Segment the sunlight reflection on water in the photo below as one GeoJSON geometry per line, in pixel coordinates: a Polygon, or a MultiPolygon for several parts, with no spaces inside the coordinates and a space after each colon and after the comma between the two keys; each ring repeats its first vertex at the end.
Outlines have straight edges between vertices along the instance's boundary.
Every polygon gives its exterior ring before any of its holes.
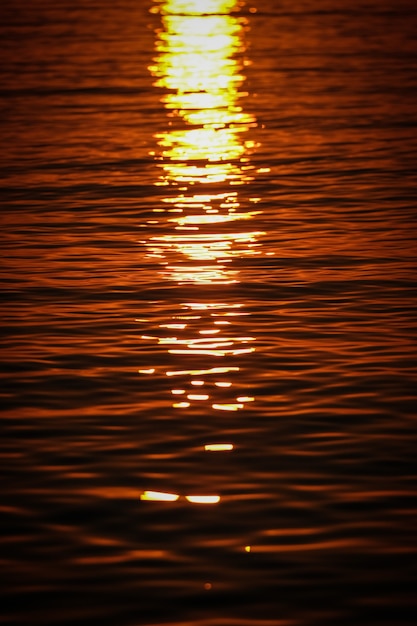
{"type": "MultiPolygon", "coordinates": [[[[162,28],[157,35],[155,64],[148,68],[156,79],[155,86],[163,90],[161,100],[167,110],[169,130],[155,135],[160,149],[152,155],[164,174],[154,183],[178,190],[177,194],[163,199],[167,209],[157,208],[155,218],[148,223],[161,233],[141,242],[146,246],[148,258],[158,262],[161,279],[175,282],[179,286],[188,284],[225,286],[239,282],[239,271],[229,264],[236,258],[263,255],[258,238],[266,233],[259,231],[247,231],[244,226],[261,212],[243,209],[236,184],[251,184],[256,169],[250,162],[250,156],[257,144],[252,140],[245,140],[245,133],[257,124],[254,116],[243,111],[241,104],[247,94],[241,90],[245,79],[243,72],[246,63],[244,38],[248,23],[247,18],[229,12],[238,6],[238,2],[213,1],[208,5],[180,3],[170,0],[157,6],[161,13],[162,28]],[[211,185],[222,183],[223,191],[210,191],[211,185]],[[240,226],[242,230],[230,230],[229,224],[240,226]],[[194,14],[198,6],[202,11],[201,15],[194,14]]],[[[230,316],[245,315],[241,305],[232,302],[208,303],[206,298],[201,302],[181,305],[177,315],[159,327],[176,333],[155,337],[144,335],[142,340],[154,340],[170,354],[180,357],[202,358],[206,366],[207,358],[234,357],[253,352],[254,337],[235,334],[230,316]],[[184,323],[184,313],[194,314],[184,323]]],[[[171,408],[185,411],[198,405],[208,421],[213,411],[238,411],[255,398],[233,395],[232,382],[215,380],[206,375],[220,370],[214,367],[207,370],[205,379],[182,378],[182,387],[170,390],[176,400],[171,408]],[[191,386],[204,386],[207,393],[190,393],[191,386]],[[231,392],[216,399],[216,391],[223,386],[231,392]]],[[[205,444],[205,450],[232,451],[234,444],[205,444]]],[[[210,502],[203,497],[187,497],[191,502],[200,503],[210,502]]],[[[260,198],[250,198],[255,205],[260,198]]]]}

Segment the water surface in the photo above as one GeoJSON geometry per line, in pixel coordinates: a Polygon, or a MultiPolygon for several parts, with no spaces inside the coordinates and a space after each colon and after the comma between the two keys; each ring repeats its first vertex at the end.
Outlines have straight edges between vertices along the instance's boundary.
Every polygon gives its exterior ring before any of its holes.
{"type": "Polygon", "coordinates": [[[29,8],[22,2],[7,3],[1,8],[2,230],[2,408],[3,439],[2,562],[9,608],[3,604],[4,623],[43,625],[299,626],[371,624],[378,626],[411,625],[415,599],[416,238],[415,171],[416,11],[412,2],[353,1],[346,8],[327,1],[183,2],[32,1],[29,8]]]}

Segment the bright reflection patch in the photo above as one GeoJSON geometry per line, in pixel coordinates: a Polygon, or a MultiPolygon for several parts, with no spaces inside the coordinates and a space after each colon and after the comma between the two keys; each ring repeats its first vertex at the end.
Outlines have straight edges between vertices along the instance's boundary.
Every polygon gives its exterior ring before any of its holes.
{"type": "Polygon", "coordinates": [[[146,491],[140,495],[140,500],[152,501],[171,502],[175,501],[179,499],[179,495],[170,493],[151,491],[146,491]]]}
{"type": "MultiPolygon", "coordinates": [[[[254,219],[260,213],[242,207],[235,187],[253,181],[256,169],[250,162],[250,153],[258,147],[255,141],[244,135],[257,124],[253,115],[243,110],[242,101],[249,94],[243,90],[245,59],[244,33],[247,27],[247,18],[239,13],[240,0],[160,0],[153,11],[161,14],[162,28],[156,31],[156,54],[149,69],[155,80],[154,85],[161,88],[161,101],[166,108],[169,125],[154,136],[160,150],[151,151],[160,173],[155,185],[179,189],[176,197],[165,197],[162,202],[172,206],[167,212],[177,214],[163,223],[171,222],[173,226],[168,233],[152,237],[146,243],[149,259],[160,259],[164,269],[160,271],[163,277],[179,284],[232,284],[238,282],[237,272],[224,266],[235,258],[260,254],[256,249],[258,237],[263,233],[250,229],[246,232],[228,232],[220,226],[254,219]],[[207,193],[192,193],[192,185],[205,186],[207,193]],[[226,188],[220,193],[210,188],[219,183],[224,183],[226,188]]],[[[157,225],[162,222],[152,220],[149,224],[157,225]]]]}
{"type": "Polygon", "coordinates": [[[218,404],[217,403],[212,405],[212,408],[215,409],[225,411],[236,411],[240,409],[244,408],[244,405],[240,403],[219,404],[218,404]]]}
{"type": "Polygon", "coordinates": [[[215,367],[210,369],[200,370],[189,370],[167,371],[166,374],[167,376],[184,375],[190,374],[191,375],[196,375],[222,373],[227,373],[233,371],[238,371],[241,369],[238,367],[215,367]]]}
{"type": "MultiPolygon", "coordinates": [[[[258,125],[252,114],[244,110],[243,102],[248,95],[244,88],[246,59],[245,34],[249,19],[241,12],[242,0],[155,0],[151,12],[160,14],[160,27],[156,29],[155,52],[150,68],[154,86],[160,88],[160,101],[166,109],[166,125],[154,135],[155,144],[151,153],[156,171],[154,183],[158,188],[158,199],[164,196],[149,220],[140,225],[150,234],[140,242],[147,249],[147,257],[163,283],[170,281],[178,285],[198,285],[202,290],[196,292],[196,300],[208,285],[226,286],[240,282],[240,261],[263,255],[260,240],[265,234],[258,217],[261,213],[254,205],[260,201],[251,190],[243,194],[239,186],[249,184],[259,170],[251,163],[251,155],[259,146],[251,131],[258,125]]],[[[245,325],[233,326],[238,317],[251,314],[244,311],[245,305],[214,301],[181,303],[184,315],[175,315],[166,323],[160,323],[156,336],[142,335],[143,339],[154,341],[169,358],[172,365],[164,375],[184,377],[172,383],[171,408],[182,410],[189,408],[192,415],[198,407],[205,410],[238,411],[254,399],[240,391],[226,392],[233,385],[228,380],[230,372],[238,372],[240,367],[209,367],[215,363],[240,362],[234,358],[253,352],[255,338],[242,332],[245,325]],[[205,369],[193,369],[199,365],[205,365],[205,369]]],[[[212,504],[220,501],[220,496],[180,495],[196,504],[212,504]]],[[[204,450],[210,452],[231,451],[234,444],[218,442],[204,445],[204,450]]]]}
{"type": "Polygon", "coordinates": [[[228,12],[234,8],[237,4],[236,0],[166,0],[162,6],[162,11],[168,13],[175,15],[175,14],[198,15],[228,12]]]}
{"type": "MultiPolygon", "coordinates": [[[[140,499],[144,501],[169,502],[174,502],[180,499],[180,495],[178,494],[169,493],[165,492],[149,491],[145,491],[140,495],[140,499]]],[[[213,504],[218,503],[221,499],[219,495],[186,495],[185,498],[188,502],[199,504],[213,504]]]]}
{"type": "Polygon", "coordinates": [[[205,504],[214,504],[219,502],[220,500],[220,496],[216,495],[205,496],[193,495],[187,495],[189,496],[185,496],[186,500],[192,503],[205,504]]]}
{"type": "Polygon", "coordinates": [[[225,443],[219,443],[215,444],[206,444],[205,446],[205,450],[208,451],[215,451],[213,452],[222,451],[229,451],[233,449],[233,444],[225,443]]]}

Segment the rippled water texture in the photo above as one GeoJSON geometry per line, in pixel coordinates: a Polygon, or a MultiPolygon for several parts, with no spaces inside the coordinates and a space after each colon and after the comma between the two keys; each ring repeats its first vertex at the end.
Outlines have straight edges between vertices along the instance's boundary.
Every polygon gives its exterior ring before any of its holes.
{"type": "Polygon", "coordinates": [[[416,8],[411,1],[250,0],[70,0],[5,0],[0,8],[0,43],[2,250],[2,433],[1,566],[8,600],[0,605],[4,623],[31,626],[151,626],[402,626],[414,624],[416,569],[415,443],[416,395],[416,8]]]}

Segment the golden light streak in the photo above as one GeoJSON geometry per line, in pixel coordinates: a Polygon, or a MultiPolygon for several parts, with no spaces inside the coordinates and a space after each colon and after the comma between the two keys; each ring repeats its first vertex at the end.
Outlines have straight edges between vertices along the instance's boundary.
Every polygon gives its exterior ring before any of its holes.
{"type": "MultiPolygon", "coordinates": [[[[179,494],[169,493],[165,492],[149,491],[144,491],[140,496],[140,500],[146,501],[163,502],[175,502],[179,500],[180,496],[179,494]]],[[[219,495],[186,495],[185,498],[188,502],[199,504],[213,504],[218,503],[221,499],[219,495]]]]}
{"type": "Polygon", "coordinates": [[[205,450],[208,451],[230,451],[234,448],[233,444],[219,443],[217,444],[206,444],[205,446],[205,450]]]}
{"type": "Polygon", "coordinates": [[[199,15],[204,14],[228,12],[236,6],[236,0],[166,0],[161,8],[162,11],[170,13],[174,15],[183,13],[199,15]]]}
{"type": "Polygon", "coordinates": [[[206,266],[176,267],[168,266],[165,271],[160,272],[163,276],[181,285],[189,283],[200,284],[232,284],[237,282],[237,271],[229,270],[225,270],[223,266],[217,266],[206,266]]]}
{"type": "Polygon", "coordinates": [[[229,355],[236,355],[250,353],[256,350],[253,348],[249,348],[247,349],[223,350],[192,349],[171,349],[168,351],[170,354],[187,355],[201,355],[214,356],[219,357],[229,355]]]}
{"type": "Polygon", "coordinates": [[[189,400],[200,401],[209,399],[209,395],[205,394],[191,394],[187,395],[187,397],[189,400]]]}
{"type": "MultiPolygon", "coordinates": [[[[214,310],[228,308],[226,309],[231,309],[240,308],[244,305],[236,303],[234,304],[221,302],[210,303],[196,302],[186,302],[183,306],[195,310],[214,310]]],[[[226,315],[227,313],[223,313],[226,315]]]]}
{"type": "Polygon", "coordinates": [[[175,501],[179,499],[179,495],[170,493],[151,491],[144,491],[140,496],[140,500],[150,501],[171,502],[175,501]]]}
{"type": "Polygon", "coordinates": [[[244,405],[240,403],[230,403],[226,404],[213,404],[212,407],[214,409],[226,411],[236,411],[240,409],[244,408],[244,405]]]}
{"type": "Polygon", "coordinates": [[[164,328],[172,329],[176,329],[181,330],[186,328],[187,326],[187,324],[160,324],[159,327],[164,328]]]}
{"type": "Polygon", "coordinates": [[[176,337],[166,337],[164,338],[159,338],[157,342],[164,345],[169,344],[186,345],[190,348],[197,347],[208,349],[213,349],[232,346],[235,342],[242,343],[247,343],[256,340],[251,337],[226,337],[216,341],[210,341],[204,338],[200,339],[179,339],[176,337]]]}
{"type": "Polygon", "coordinates": [[[238,371],[241,369],[238,367],[212,367],[214,368],[205,369],[189,370],[167,371],[166,374],[167,376],[186,375],[194,375],[213,374],[220,373],[218,374],[227,373],[233,371],[238,371]]]}
{"type": "Polygon", "coordinates": [[[201,319],[201,316],[174,316],[173,320],[174,319],[179,319],[194,320],[201,319]]]}
{"type": "Polygon", "coordinates": [[[245,213],[241,213],[215,214],[194,214],[182,216],[177,218],[173,218],[168,220],[170,222],[176,223],[181,226],[190,225],[190,224],[195,225],[211,224],[226,223],[234,221],[238,221],[252,219],[261,212],[255,211],[250,211],[245,213]]]}
{"type": "Polygon", "coordinates": [[[205,504],[214,504],[219,502],[220,500],[220,496],[218,495],[189,495],[185,496],[186,500],[192,503],[205,504]]]}

